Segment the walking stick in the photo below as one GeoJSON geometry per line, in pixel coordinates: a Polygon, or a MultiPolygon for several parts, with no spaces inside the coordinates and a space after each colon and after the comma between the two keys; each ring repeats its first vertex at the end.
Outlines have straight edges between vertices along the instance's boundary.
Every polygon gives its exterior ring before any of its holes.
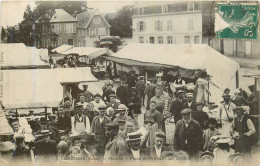
{"type": "Polygon", "coordinates": [[[35,159],[33,150],[31,148],[30,152],[33,164],[34,166],[35,164],[35,159]]]}

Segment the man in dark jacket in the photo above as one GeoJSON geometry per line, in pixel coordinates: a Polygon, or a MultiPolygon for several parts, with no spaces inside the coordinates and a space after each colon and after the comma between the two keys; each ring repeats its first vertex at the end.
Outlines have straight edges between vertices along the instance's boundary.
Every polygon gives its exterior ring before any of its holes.
{"type": "Polygon", "coordinates": [[[165,134],[163,132],[159,131],[160,132],[156,132],[154,136],[155,145],[154,146],[150,146],[148,149],[148,150],[150,153],[150,157],[152,157],[154,159],[161,159],[161,155],[163,152],[168,150],[167,147],[166,147],[163,145],[166,138],[165,134]]]}
{"type": "MultiPolygon", "coordinates": [[[[117,109],[120,104],[120,103],[116,101],[116,95],[115,94],[111,94],[109,95],[110,99],[110,102],[107,103],[107,107],[112,107],[115,111],[117,109]]],[[[118,112],[116,111],[114,112],[115,116],[118,112]]]]}
{"type": "Polygon", "coordinates": [[[102,96],[102,100],[106,103],[109,103],[110,101],[110,97],[108,97],[112,94],[115,94],[115,92],[116,91],[112,90],[113,86],[113,84],[109,83],[107,85],[107,90],[105,91],[104,92],[102,96]]]}
{"type": "Polygon", "coordinates": [[[132,96],[129,101],[129,110],[128,115],[132,117],[133,119],[133,115],[136,114],[141,114],[141,103],[142,103],[140,98],[139,98],[137,94],[137,90],[134,88],[131,89],[132,96]]]}
{"type": "Polygon", "coordinates": [[[16,136],[15,138],[16,148],[14,154],[15,161],[16,160],[25,161],[29,161],[31,159],[30,152],[30,151],[29,147],[26,146],[24,140],[25,137],[23,136],[16,136]]]}
{"type": "Polygon", "coordinates": [[[125,84],[125,80],[121,80],[121,84],[116,90],[116,95],[119,99],[121,104],[123,104],[127,106],[128,104],[128,92],[125,84]]]}
{"type": "Polygon", "coordinates": [[[60,130],[64,130],[67,135],[71,130],[72,126],[71,128],[71,119],[68,113],[67,111],[67,113],[63,110],[63,106],[61,106],[58,111],[58,115],[57,128],[60,130]]]}
{"type": "Polygon", "coordinates": [[[174,138],[174,150],[177,151],[183,150],[184,151],[188,153],[191,159],[192,159],[196,158],[198,154],[203,148],[203,133],[199,123],[192,119],[191,118],[191,114],[192,110],[189,108],[185,108],[185,109],[181,111],[181,116],[182,114],[183,119],[177,122],[175,129],[174,138]]]}
{"type": "Polygon", "coordinates": [[[196,110],[192,110],[192,119],[196,120],[200,125],[203,130],[207,129],[208,123],[207,125],[209,117],[207,113],[203,111],[203,108],[204,104],[202,103],[197,103],[196,105],[197,109],[196,110]]]}
{"type": "Polygon", "coordinates": [[[177,98],[176,98],[172,101],[172,105],[171,106],[170,111],[174,116],[174,120],[175,124],[180,120],[182,119],[181,112],[184,108],[184,96],[185,92],[183,90],[179,90],[178,92],[177,90],[177,98]]]}
{"type": "Polygon", "coordinates": [[[187,93],[186,96],[187,100],[184,104],[184,108],[191,108],[192,111],[196,110],[196,104],[197,103],[193,102],[193,93],[187,93]]]}

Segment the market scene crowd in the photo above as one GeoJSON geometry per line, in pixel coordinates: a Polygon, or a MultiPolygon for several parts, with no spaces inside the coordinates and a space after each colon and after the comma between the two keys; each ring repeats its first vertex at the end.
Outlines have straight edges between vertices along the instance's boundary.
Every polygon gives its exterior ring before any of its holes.
{"type": "Polygon", "coordinates": [[[60,164],[66,162],[98,162],[105,163],[130,160],[135,162],[147,160],[173,160],[185,162],[200,161],[205,165],[212,163],[222,163],[226,164],[244,162],[251,162],[251,146],[258,144],[258,122],[249,115],[257,114],[259,105],[253,85],[249,87],[251,94],[247,94],[243,89],[237,89],[233,92],[226,88],[222,96],[223,100],[219,106],[209,105],[208,96],[214,95],[209,92],[208,87],[207,72],[201,72],[199,77],[194,80],[194,86],[186,86],[185,81],[179,73],[172,82],[164,81],[164,76],[162,72],[157,74],[152,80],[148,80],[143,76],[136,75],[132,70],[127,77],[121,78],[119,86],[115,87],[114,83],[107,73],[104,87],[102,87],[103,94],[92,94],[88,88],[88,83],[82,84],[83,88],[78,90],[74,99],[65,97],[56,110],[47,116],[34,120],[34,112],[30,111],[26,122],[19,120],[15,114],[7,114],[6,118],[12,129],[12,135],[0,137],[8,141],[1,142],[1,157],[9,162],[19,161],[38,162],[54,161],[60,164]],[[167,130],[168,123],[173,126],[174,130],[167,130]],[[213,117],[212,111],[216,111],[213,117]],[[171,140],[167,141],[168,135],[171,140]]]}

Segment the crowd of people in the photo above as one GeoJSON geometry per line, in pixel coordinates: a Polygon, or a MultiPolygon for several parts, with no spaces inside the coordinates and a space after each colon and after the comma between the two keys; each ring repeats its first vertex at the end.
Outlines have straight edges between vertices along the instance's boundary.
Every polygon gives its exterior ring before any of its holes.
{"type": "Polygon", "coordinates": [[[72,102],[69,97],[64,98],[63,102],[59,105],[58,110],[53,112],[48,118],[42,116],[39,121],[33,119],[33,112],[27,123],[32,127],[29,131],[21,127],[20,122],[17,118],[13,117],[9,118],[9,123],[15,134],[12,141],[17,146],[9,145],[3,145],[7,147],[2,149],[2,157],[4,153],[11,159],[44,161],[71,162],[75,161],[80,162],[113,162],[117,160],[131,160],[135,161],[146,160],[199,160],[205,163],[218,162],[222,163],[239,162],[242,160],[250,160],[251,154],[252,138],[256,131],[255,126],[257,125],[251,119],[249,115],[256,110],[257,100],[253,90],[249,97],[245,96],[244,91],[237,89],[234,96],[230,96],[231,91],[227,88],[223,94],[223,101],[217,109],[217,113],[216,117],[210,117],[205,110],[205,106],[208,106],[207,95],[210,94],[207,87],[206,73],[202,73],[193,89],[185,88],[185,82],[179,74],[173,84],[178,85],[173,88],[168,82],[160,80],[160,76],[150,82],[145,81],[143,76],[136,77],[133,71],[126,79],[121,79],[120,86],[113,90],[114,85],[112,80],[106,80],[104,87],[102,87],[103,94],[92,94],[88,89],[88,84],[83,84],[83,90],[78,95],[77,102],[72,102]],[[173,133],[166,133],[166,122],[171,122],[175,124],[175,129],[173,133]],[[167,144],[166,139],[166,135],[172,135],[173,139],[173,144],[167,144]],[[244,107],[249,105],[249,111],[244,107]]]}

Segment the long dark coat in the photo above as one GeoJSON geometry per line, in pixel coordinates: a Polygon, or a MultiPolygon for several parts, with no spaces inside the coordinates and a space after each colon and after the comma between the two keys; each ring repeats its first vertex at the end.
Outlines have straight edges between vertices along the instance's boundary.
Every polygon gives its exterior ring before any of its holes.
{"type": "Polygon", "coordinates": [[[177,98],[173,100],[172,103],[171,108],[170,106],[170,111],[174,116],[175,125],[179,120],[180,120],[182,119],[181,112],[184,108],[184,104],[183,100],[181,103],[177,98]]]}

